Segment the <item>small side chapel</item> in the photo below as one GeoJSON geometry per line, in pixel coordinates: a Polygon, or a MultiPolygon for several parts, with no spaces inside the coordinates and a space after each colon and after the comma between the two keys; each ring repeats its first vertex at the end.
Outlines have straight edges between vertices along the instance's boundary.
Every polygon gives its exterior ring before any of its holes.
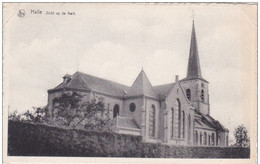
{"type": "Polygon", "coordinates": [[[203,146],[228,146],[228,139],[229,131],[221,123],[210,116],[209,87],[208,89],[209,82],[202,77],[194,22],[193,20],[192,27],[189,58],[188,64],[187,75],[184,79],[179,79],[176,75],[175,82],[161,85],[153,86],[150,82],[143,69],[138,75],[132,86],[128,86],[107,80],[80,72],[77,72],[72,75],[64,75],[63,82],[53,89],[48,90],[48,111],[51,116],[55,113],[55,105],[52,100],[64,91],[77,91],[85,94],[88,101],[96,94],[104,98],[105,106],[106,110],[105,115],[113,120],[113,132],[142,136],[143,142],[160,143],[170,145],[203,146]]]}

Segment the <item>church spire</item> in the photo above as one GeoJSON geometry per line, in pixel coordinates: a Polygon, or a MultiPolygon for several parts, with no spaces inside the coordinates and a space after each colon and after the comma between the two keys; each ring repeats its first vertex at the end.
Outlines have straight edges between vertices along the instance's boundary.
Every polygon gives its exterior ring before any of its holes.
{"type": "Polygon", "coordinates": [[[195,29],[194,23],[194,19],[193,18],[192,29],[191,37],[190,50],[188,66],[187,75],[186,79],[187,78],[202,78],[201,73],[200,63],[199,58],[198,48],[197,43],[195,29]]]}

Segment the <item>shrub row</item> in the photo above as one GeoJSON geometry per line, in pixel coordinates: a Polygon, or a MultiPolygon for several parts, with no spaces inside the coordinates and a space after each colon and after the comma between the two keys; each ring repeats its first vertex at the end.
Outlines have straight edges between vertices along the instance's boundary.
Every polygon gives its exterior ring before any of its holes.
{"type": "Polygon", "coordinates": [[[34,124],[13,121],[9,121],[8,126],[8,155],[13,156],[70,156],[93,157],[137,157],[160,158],[249,158],[250,154],[249,148],[238,148],[230,147],[226,148],[212,147],[193,147],[175,146],[171,147],[166,145],[147,143],[143,143],[141,136],[136,136],[104,132],[97,132],[74,129],[66,129],[55,127],[51,127],[46,125],[34,124]]]}

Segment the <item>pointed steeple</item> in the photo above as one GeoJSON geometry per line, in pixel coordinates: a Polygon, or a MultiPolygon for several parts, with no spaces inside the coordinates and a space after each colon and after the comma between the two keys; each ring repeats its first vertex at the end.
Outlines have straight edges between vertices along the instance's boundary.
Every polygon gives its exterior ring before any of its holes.
{"type": "Polygon", "coordinates": [[[147,76],[143,70],[143,68],[132,85],[129,90],[127,94],[127,96],[136,96],[143,95],[152,97],[156,98],[157,97],[151,84],[147,76]]]}
{"type": "Polygon", "coordinates": [[[196,35],[195,30],[194,21],[193,19],[192,29],[191,38],[190,47],[189,60],[188,64],[187,77],[185,77],[189,79],[192,78],[202,78],[200,65],[198,49],[196,35]]]}

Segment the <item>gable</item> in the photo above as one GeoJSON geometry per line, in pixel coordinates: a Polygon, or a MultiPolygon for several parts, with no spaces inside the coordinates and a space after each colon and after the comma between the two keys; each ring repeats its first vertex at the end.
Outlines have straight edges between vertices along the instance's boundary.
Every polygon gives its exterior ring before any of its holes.
{"type": "Polygon", "coordinates": [[[185,93],[182,87],[179,82],[176,82],[171,88],[166,96],[167,97],[174,95],[176,95],[176,97],[179,97],[183,99],[185,103],[189,104],[189,106],[193,108],[190,102],[187,98],[185,93]]]}

